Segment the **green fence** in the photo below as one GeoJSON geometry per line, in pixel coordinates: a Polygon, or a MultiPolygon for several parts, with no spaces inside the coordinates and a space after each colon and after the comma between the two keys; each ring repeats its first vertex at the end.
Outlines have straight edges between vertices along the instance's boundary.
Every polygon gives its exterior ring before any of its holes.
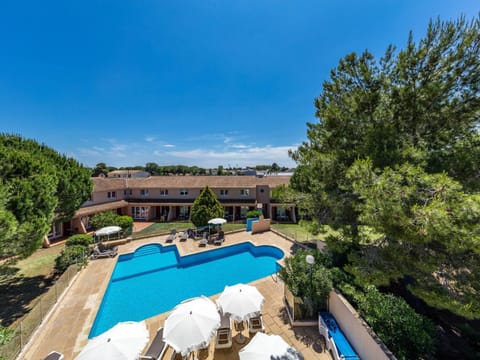
{"type": "Polygon", "coordinates": [[[22,349],[30,339],[33,333],[38,327],[57,301],[64,291],[69,285],[72,280],[79,269],[79,264],[73,264],[60,276],[52,287],[44,294],[40,297],[29,313],[24,316],[15,329],[13,329],[13,335],[10,341],[0,347],[0,359],[5,360],[11,360],[15,359],[22,349]]]}

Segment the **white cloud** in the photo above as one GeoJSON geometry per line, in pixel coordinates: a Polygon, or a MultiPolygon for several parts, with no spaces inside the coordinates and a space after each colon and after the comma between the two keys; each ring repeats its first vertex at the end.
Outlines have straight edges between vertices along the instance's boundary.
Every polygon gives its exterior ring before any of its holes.
{"type": "Polygon", "coordinates": [[[227,167],[231,166],[240,167],[271,164],[275,162],[281,166],[294,167],[296,163],[287,155],[290,149],[295,150],[299,144],[281,146],[250,144],[246,141],[242,142],[238,139],[248,140],[242,136],[226,136],[222,134],[211,134],[202,141],[190,141],[186,139],[180,144],[167,143],[158,138],[153,141],[134,141],[111,139],[102,139],[101,145],[108,144],[107,146],[100,146],[84,147],[76,150],[77,160],[88,166],[92,167],[101,162],[117,167],[143,165],[149,162],[154,162],[160,165],[180,164],[190,166],[198,166],[208,168],[214,168],[220,165],[227,167]]]}
{"type": "Polygon", "coordinates": [[[151,136],[149,136],[145,138],[145,141],[148,142],[153,142],[155,141],[155,137],[151,136]]]}

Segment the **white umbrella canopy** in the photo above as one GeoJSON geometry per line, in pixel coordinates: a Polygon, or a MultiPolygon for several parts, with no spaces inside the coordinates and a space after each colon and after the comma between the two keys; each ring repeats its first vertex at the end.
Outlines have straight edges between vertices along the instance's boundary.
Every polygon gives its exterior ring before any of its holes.
{"type": "Polygon", "coordinates": [[[220,316],[217,308],[213,302],[206,297],[202,296],[179,304],[174,308],[172,312],[167,318],[164,325],[164,331],[163,335],[164,341],[176,351],[184,356],[195,350],[203,348],[209,345],[211,339],[215,334],[220,325],[220,316]]]}
{"type": "Polygon", "coordinates": [[[149,340],[149,334],[144,321],[140,322],[120,322],[110,329],[89,341],[85,347],[76,358],[76,360],[96,360],[100,359],[105,360],[135,360],[145,347],[149,340]]]}
{"type": "Polygon", "coordinates": [[[213,218],[208,221],[208,224],[217,225],[222,225],[226,223],[227,221],[226,219],[220,218],[213,218]]]}
{"type": "Polygon", "coordinates": [[[264,298],[257,288],[253,286],[241,284],[230,286],[226,286],[223,292],[217,300],[217,304],[221,307],[223,313],[227,313],[231,314],[231,318],[236,321],[243,321],[259,314],[264,302],[264,298]]]}
{"type": "Polygon", "coordinates": [[[261,332],[258,332],[252,339],[239,353],[240,360],[270,360],[274,359],[291,360],[303,360],[302,354],[285,342],[283,338],[277,335],[268,335],[261,332]]]}
{"type": "Polygon", "coordinates": [[[123,229],[121,227],[117,226],[108,226],[100,229],[95,232],[95,235],[101,236],[104,235],[111,235],[119,232],[123,229]]]}

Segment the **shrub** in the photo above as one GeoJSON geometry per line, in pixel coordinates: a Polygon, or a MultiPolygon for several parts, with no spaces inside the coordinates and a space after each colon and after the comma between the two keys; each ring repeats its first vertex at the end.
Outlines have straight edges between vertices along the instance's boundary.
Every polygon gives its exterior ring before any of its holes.
{"type": "Polygon", "coordinates": [[[93,216],[92,217],[90,223],[91,224],[93,229],[96,230],[107,226],[111,226],[116,224],[116,220],[118,216],[119,215],[112,211],[108,211],[104,212],[98,213],[93,216]]]}
{"type": "Polygon", "coordinates": [[[314,316],[318,311],[326,308],[326,303],[329,293],[332,288],[332,282],[330,272],[324,265],[325,257],[318,252],[315,252],[301,249],[296,252],[294,256],[285,259],[285,266],[280,270],[279,275],[293,295],[301,297],[308,306],[308,311],[310,316],[314,316]],[[315,263],[311,265],[306,262],[306,255],[314,255],[315,263]]]}
{"type": "Polygon", "coordinates": [[[250,210],[252,211],[248,211],[246,215],[246,218],[256,218],[261,216],[262,214],[262,212],[258,210],[250,210]]]}
{"type": "Polygon", "coordinates": [[[433,324],[430,320],[414,311],[403,299],[390,294],[384,294],[380,292],[373,286],[367,286],[364,294],[360,296],[355,296],[358,301],[358,309],[361,315],[384,342],[395,354],[398,359],[414,359],[419,358],[423,355],[434,353],[434,339],[435,329],[433,324]]]}
{"type": "Polygon", "coordinates": [[[86,264],[89,251],[87,247],[80,245],[75,245],[71,246],[66,246],[59,256],[55,260],[55,270],[60,273],[62,273],[66,271],[70,265],[77,263],[80,265],[84,265],[86,264]]]}
{"type": "Polygon", "coordinates": [[[132,217],[128,216],[117,216],[117,217],[115,220],[115,225],[120,226],[123,230],[128,229],[128,228],[133,226],[133,221],[132,217]]]}
{"type": "Polygon", "coordinates": [[[66,246],[70,246],[79,245],[83,246],[87,249],[89,245],[93,243],[93,239],[91,235],[85,234],[77,234],[68,238],[66,242],[66,246]]]}
{"type": "Polygon", "coordinates": [[[12,338],[13,334],[13,330],[8,328],[1,325],[0,326],[0,346],[3,345],[4,345],[9,342],[12,338]]]}

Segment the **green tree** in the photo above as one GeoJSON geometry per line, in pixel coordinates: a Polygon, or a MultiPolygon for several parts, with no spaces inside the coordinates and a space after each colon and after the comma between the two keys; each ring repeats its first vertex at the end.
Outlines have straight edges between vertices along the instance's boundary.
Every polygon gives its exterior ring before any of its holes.
{"type": "Polygon", "coordinates": [[[281,169],[279,165],[278,164],[274,162],[270,167],[269,170],[270,173],[274,173],[274,174],[278,173],[281,169]]]}
{"type": "Polygon", "coordinates": [[[224,209],[214,193],[207,185],[205,188],[203,188],[199,196],[195,200],[192,206],[191,211],[191,219],[192,223],[196,226],[205,226],[208,224],[208,220],[219,217],[223,217],[224,213],[224,209]]]}
{"type": "Polygon", "coordinates": [[[380,284],[406,277],[412,282],[410,289],[429,304],[471,317],[480,317],[480,309],[474,300],[480,289],[478,257],[479,236],[478,223],[478,196],[480,165],[479,117],[480,107],[480,17],[468,22],[463,17],[456,21],[443,22],[439,20],[430,22],[425,38],[415,43],[411,34],[405,49],[397,52],[393,46],[389,46],[379,62],[369,53],[347,55],[331,73],[330,80],[324,82],[322,94],[315,100],[317,123],[307,123],[307,141],[290,155],[298,164],[290,186],[311,199],[311,207],[306,209],[319,222],[341,230],[341,238],[352,245],[343,247],[351,252],[349,269],[360,282],[380,284]],[[365,224],[378,234],[375,238],[363,236],[359,228],[365,224]]]}
{"type": "Polygon", "coordinates": [[[48,232],[54,217],[58,220],[69,219],[80,205],[88,199],[93,187],[90,177],[90,171],[74,160],[61,155],[52,149],[42,144],[14,135],[0,134],[0,184],[5,201],[2,206],[4,211],[0,216],[6,224],[10,224],[9,228],[16,224],[16,229],[14,233],[8,240],[2,239],[2,248],[0,252],[3,256],[16,255],[28,255],[40,246],[44,237],[48,232]],[[10,221],[14,215],[16,223],[10,221]]]}
{"type": "Polygon", "coordinates": [[[431,305],[449,310],[467,317],[480,317],[480,305],[477,299],[480,292],[480,264],[478,260],[480,253],[480,195],[464,193],[460,184],[444,174],[428,174],[418,166],[405,164],[395,169],[386,168],[378,175],[373,171],[371,162],[358,160],[346,175],[353,181],[353,188],[361,200],[357,205],[362,223],[367,225],[382,236],[375,238],[367,245],[363,246],[358,254],[352,256],[353,262],[348,268],[360,282],[387,285],[392,280],[397,280],[407,276],[416,281],[408,287],[411,291],[431,305]]]}
{"type": "Polygon", "coordinates": [[[422,165],[429,172],[446,172],[469,189],[478,189],[480,156],[479,136],[476,127],[478,123],[480,68],[480,48],[476,42],[479,37],[480,19],[476,19],[469,23],[462,19],[452,22],[430,22],[426,37],[416,45],[410,35],[406,48],[396,53],[391,45],[378,63],[367,50],[359,56],[354,53],[346,56],[332,72],[330,80],[324,82],[322,94],[315,100],[317,123],[309,123],[307,132],[308,140],[290,155],[299,163],[291,182],[296,190],[311,193],[317,206],[315,213],[323,223],[344,228],[355,236],[358,232],[358,215],[353,206],[358,200],[345,176],[346,172],[356,159],[370,158],[375,169],[405,162],[422,165]]]}
{"type": "Polygon", "coordinates": [[[106,163],[101,162],[101,163],[96,164],[94,169],[92,171],[92,175],[93,177],[97,177],[101,174],[107,176],[109,170],[108,169],[106,163]]]}

